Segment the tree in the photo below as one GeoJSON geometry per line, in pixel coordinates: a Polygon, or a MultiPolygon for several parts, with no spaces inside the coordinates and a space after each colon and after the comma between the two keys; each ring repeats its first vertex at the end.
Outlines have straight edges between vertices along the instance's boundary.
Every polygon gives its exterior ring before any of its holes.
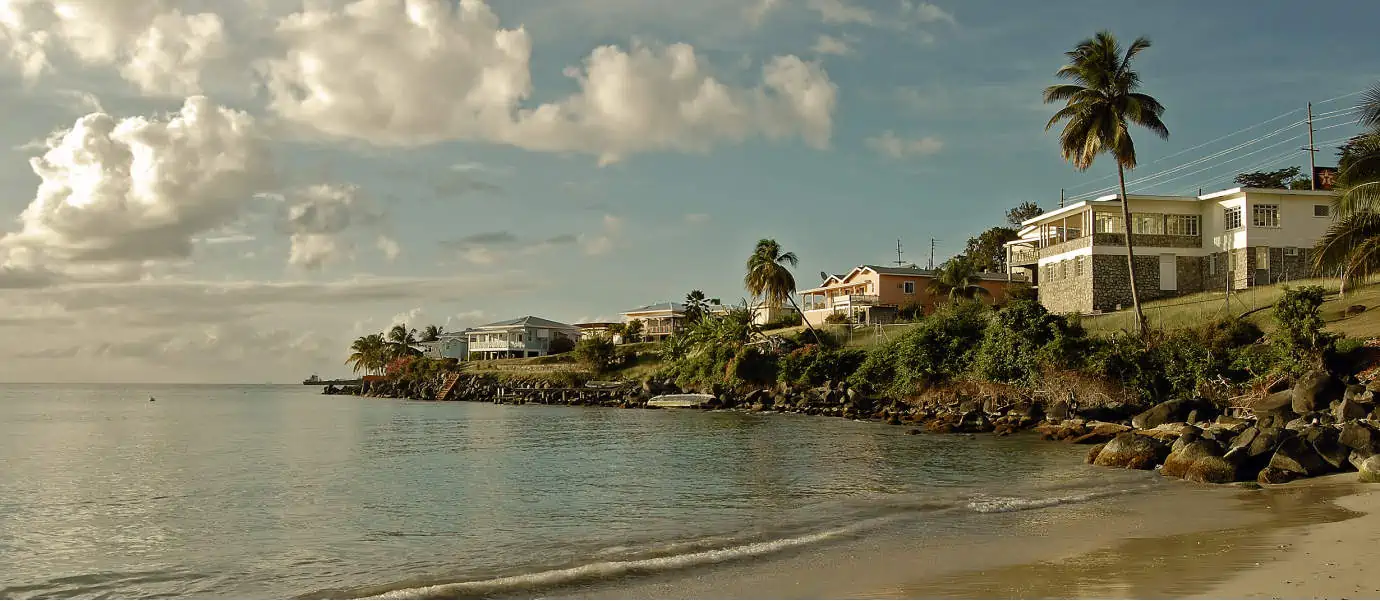
{"type": "Polygon", "coordinates": [[[630,343],[641,342],[642,334],[645,325],[642,320],[634,319],[625,323],[621,329],[621,333],[624,343],[630,343]]]}
{"type": "Polygon", "coordinates": [[[1006,243],[1017,239],[1017,231],[1011,227],[992,227],[975,237],[969,238],[963,254],[969,258],[977,270],[987,272],[995,272],[1003,270],[1006,262],[1005,247],[1006,243]]]}
{"type": "Polygon", "coordinates": [[[991,293],[979,285],[981,280],[972,260],[962,255],[958,255],[947,261],[936,270],[935,276],[930,285],[930,293],[947,296],[951,301],[957,298],[973,299],[979,295],[991,293]]]}
{"type": "Polygon", "coordinates": [[[1163,139],[1170,135],[1161,117],[1166,108],[1153,97],[1137,91],[1141,88],[1140,75],[1131,68],[1132,59],[1152,45],[1148,38],[1138,37],[1123,53],[1120,44],[1110,32],[1103,31],[1082,42],[1066,55],[1070,62],[1055,73],[1057,77],[1074,82],[1049,86],[1044,92],[1044,103],[1064,102],[1065,106],[1054,114],[1046,124],[1047,131],[1059,123],[1066,122],[1060,137],[1061,155],[1079,171],[1086,171],[1101,153],[1110,153],[1116,161],[1122,209],[1130,291],[1138,330],[1142,335],[1146,332],[1146,324],[1136,285],[1136,268],[1130,228],[1132,223],[1126,189],[1125,171],[1137,167],[1137,157],[1130,131],[1130,125],[1140,125],[1163,139]]]}
{"type": "Polygon", "coordinates": [[[686,295],[684,304],[685,308],[684,313],[686,324],[693,324],[704,318],[708,313],[709,304],[704,293],[698,289],[692,291],[686,295]]]}
{"type": "Polygon", "coordinates": [[[617,357],[615,346],[612,341],[598,336],[584,337],[576,344],[573,352],[577,361],[595,373],[604,373],[612,367],[617,357]]]}
{"type": "Polygon", "coordinates": [[[370,334],[356,339],[351,346],[351,354],[345,363],[351,366],[354,373],[363,372],[367,374],[376,373],[383,368],[387,361],[387,344],[381,334],[370,334]]]}
{"type": "Polygon", "coordinates": [[[442,327],[435,325],[427,325],[422,331],[420,335],[419,342],[433,342],[439,340],[439,336],[443,333],[442,327]]]}
{"type": "Polygon", "coordinates": [[[1007,220],[1011,227],[1015,228],[1019,228],[1023,222],[1043,214],[1044,210],[1035,203],[1028,201],[1024,201],[1018,206],[1007,211],[1007,220]]]}
{"type": "Polygon", "coordinates": [[[1301,176],[1301,168],[1297,166],[1292,166],[1273,171],[1262,171],[1242,173],[1235,177],[1234,182],[1242,187],[1267,189],[1306,189],[1310,187],[1310,179],[1301,176]],[[1302,188],[1298,185],[1302,183],[1302,188]]]}
{"type": "Polygon", "coordinates": [[[793,298],[796,286],[793,276],[787,266],[794,267],[798,265],[798,258],[793,252],[784,252],[779,244],[773,239],[761,239],[756,245],[746,264],[747,271],[744,280],[745,286],[755,301],[760,297],[766,306],[782,306],[787,302],[801,314],[804,323],[818,342],[818,335],[793,298]]]}
{"type": "Polygon", "coordinates": [[[1355,284],[1380,272],[1380,83],[1367,91],[1357,109],[1358,122],[1366,128],[1365,132],[1351,139],[1340,148],[1336,189],[1338,196],[1334,203],[1338,217],[1315,247],[1314,266],[1318,273],[1338,273],[1341,280],[1341,294],[1345,293],[1348,284],[1355,284]]]}
{"type": "Polygon", "coordinates": [[[417,356],[421,354],[415,347],[417,342],[415,330],[410,330],[403,323],[392,327],[389,332],[387,338],[390,359],[412,356],[417,356]]]}
{"type": "Polygon", "coordinates": [[[548,349],[549,354],[561,354],[569,352],[575,349],[576,345],[575,341],[565,334],[561,332],[555,332],[550,342],[548,349]]]}

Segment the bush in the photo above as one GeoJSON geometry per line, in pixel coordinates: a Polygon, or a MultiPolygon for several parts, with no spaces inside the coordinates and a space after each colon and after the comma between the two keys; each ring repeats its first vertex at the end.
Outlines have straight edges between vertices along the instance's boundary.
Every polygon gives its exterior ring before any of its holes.
{"type": "Polygon", "coordinates": [[[924,317],[924,305],[917,301],[911,301],[897,309],[897,319],[904,321],[914,321],[924,317]]]}
{"type": "Polygon", "coordinates": [[[791,384],[810,386],[819,386],[828,381],[837,381],[846,380],[856,372],[867,357],[867,352],[859,349],[831,349],[812,344],[803,346],[780,358],[778,377],[780,381],[791,384]]]}
{"type": "Polygon", "coordinates": [[[745,347],[739,348],[726,366],[724,382],[731,384],[747,383],[760,386],[769,385],[775,382],[777,378],[777,356],[754,347],[745,347]]]}
{"type": "Polygon", "coordinates": [[[575,341],[563,334],[557,334],[550,342],[548,352],[553,355],[567,353],[573,351],[576,345],[575,341]]]}
{"type": "Polygon", "coordinates": [[[1028,300],[1015,300],[997,312],[988,326],[976,357],[975,376],[986,380],[1014,384],[1033,384],[1046,367],[1064,369],[1076,367],[1081,362],[1089,344],[1081,325],[1069,322],[1065,317],[1049,313],[1039,302],[1028,300]]]}
{"type": "Polygon", "coordinates": [[[769,321],[761,327],[765,330],[770,330],[802,326],[803,320],[801,314],[794,312],[788,312],[769,321]]]}
{"type": "Polygon", "coordinates": [[[1274,337],[1275,341],[1283,346],[1285,351],[1297,360],[1312,363],[1316,363],[1322,359],[1323,352],[1331,347],[1337,336],[1323,331],[1325,324],[1321,315],[1320,308],[1324,300],[1325,290],[1319,286],[1305,286],[1299,288],[1287,289],[1274,307],[1274,317],[1278,327],[1274,337]]]}
{"type": "Polygon", "coordinates": [[[885,390],[900,397],[917,392],[922,387],[941,383],[959,376],[971,368],[977,348],[981,345],[989,319],[987,307],[979,302],[965,301],[948,305],[924,319],[890,343],[874,347],[851,380],[854,384],[875,390],[885,390]]]}
{"type": "Polygon", "coordinates": [[[613,368],[617,362],[617,352],[616,347],[612,341],[600,336],[590,336],[582,339],[577,343],[573,352],[577,361],[594,373],[604,373],[613,368]]]}
{"type": "Polygon", "coordinates": [[[852,322],[851,317],[842,313],[832,313],[824,319],[826,324],[847,324],[852,322]]]}

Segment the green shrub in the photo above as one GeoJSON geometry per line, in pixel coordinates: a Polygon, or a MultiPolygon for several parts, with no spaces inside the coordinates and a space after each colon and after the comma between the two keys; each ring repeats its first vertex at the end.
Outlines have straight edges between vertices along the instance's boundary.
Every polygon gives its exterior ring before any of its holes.
{"type": "Polygon", "coordinates": [[[915,393],[922,387],[940,383],[959,377],[971,367],[977,348],[981,345],[988,322],[989,313],[986,306],[978,302],[964,301],[948,305],[920,321],[917,325],[896,338],[893,342],[875,347],[851,379],[854,384],[873,390],[884,390],[899,396],[915,393]]]}
{"type": "Polygon", "coordinates": [[[550,340],[548,352],[553,355],[561,354],[570,352],[575,350],[576,342],[566,335],[558,333],[550,340]]]}
{"type": "Polygon", "coordinates": [[[762,326],[764,330],[771,330],[792,327],[796,327],[802,325],[803,321],[801,314],[792,311],[781,315],[773,319],[762,326]]]}
{"type": "Polygon", "coordinates": [[[777,378],[777,355],[763,351],[756,347],[745,346],[738,349],[728,364],[723,382],[734,385],[745,383],[761,386],[771,385],[777,378]]]}
{"type": "Polygon", "coordinates": [[[897,309],[897,319],[904,321],[914,321],[924,317],[924,305],[918,301],[911,301],[897,309]]]}
{"type": "Polygon", "coordinates": [[[580,339],[573,352],[574,356],[579,363],[594,373],[604,373],[615,367],[618,357],[616,346],[611,340],[600,336],[591,336],[580,339]]]}
{"type": "Polygon", "coordinates": [[[851,323],[851,318],[847,314],[841,313],[832,313],[826,317],[824,321],[827,324],[844,324],[851,323]]]}
{"type": "Polygon", "coordinates": [[[818,345],[805,345],[781,357],[779,364],[778,380],[785,383],[809,386],[819,386],[828,381],[839,381],[847,379],[858,370],[867,357],[867,352],[860,349],[836,349],[824,348],[818,345]]]}
{"type": "Polygon", "coordinates": [[[1319,286],[1305,286],[1298,288],[1287,288],[1274,307],[1274,317],[1278,327],[1274,337],[1275,341],[1283,346],[1285,351],[1297,360],[1313,363],[1321,360],[1323,352],[1332,347],[1336,335],[1322,331],[1325,325],[1319,309],[1324,301],[1325,290],[1319,286]]]}
{"type": "Polygon", "coordinates": [[[975,376],[990,381],[1015,384],[1033,384],[1045,367],[1064,369],[1075,367],[1081,363],[1089,344],[1081,325],[1071,324],[1065,317],[1049,313],[1039,302],[1028,300],[1015,300],[997,312],[988,326],[978,350],[975,365],[975,376]]]}

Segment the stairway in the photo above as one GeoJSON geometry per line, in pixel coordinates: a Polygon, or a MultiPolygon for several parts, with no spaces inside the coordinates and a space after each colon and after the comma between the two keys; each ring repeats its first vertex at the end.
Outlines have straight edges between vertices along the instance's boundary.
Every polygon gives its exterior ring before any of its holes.
{"type": "Polygon", "coordinates": [[[445,400],[460,378],[460,372],[451,372],[446,375],[441,387],[438,392],[434,400],[439,401],[445,400]]]}

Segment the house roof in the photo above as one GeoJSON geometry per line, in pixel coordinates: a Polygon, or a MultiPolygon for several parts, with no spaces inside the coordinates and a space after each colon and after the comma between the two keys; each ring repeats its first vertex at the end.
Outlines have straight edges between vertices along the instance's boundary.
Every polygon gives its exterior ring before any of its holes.
{"type": "Polygon", "coordinates": [[[660,302],[639,307],[623,312],[624,314],[653,312],[664,311],[669,311],[675,313],[683,313],[685,310],[685,305],[681,303],[669,302],[660,302]]]}
{"type": "Polygon", "coordinates": [[[862,267],[884,275],[903,275],[932,276],[935,272],[932,270],[919,269],[918,267],[891,267],[872,265],[863,265],[862,267]]]}
{"type": "Polygon", "coordinates": [[[582,323],[573,324],[575,327],[583,329],[604,328],[616,325],[621,325],[621,322],[586,322],[582,323]]]}
{"type": "Polygon", "coordinates": [[[546,319],[533,316],[525,316],[523,317],[483,325],[472,329],[497,329],[515,327],[532,327],[562,329],[576,329],[574,326],[546,319]]]}

